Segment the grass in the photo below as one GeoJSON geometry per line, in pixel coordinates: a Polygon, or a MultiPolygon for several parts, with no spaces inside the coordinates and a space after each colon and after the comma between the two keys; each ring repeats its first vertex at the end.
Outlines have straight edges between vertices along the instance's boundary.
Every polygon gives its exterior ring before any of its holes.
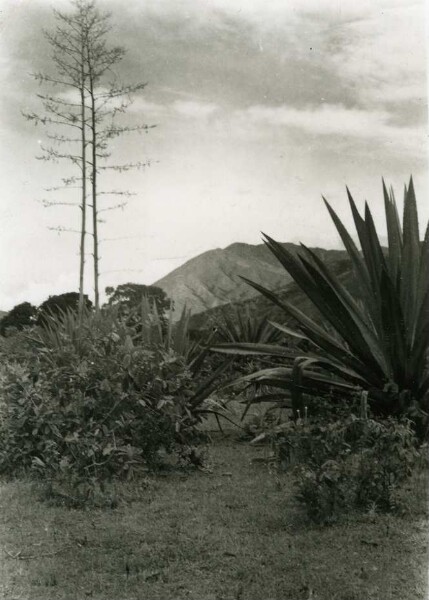
{"type": "Polygon", "coordinates": [[[22,481],[2,483],[0,489],[0,598],[7,600],[23,599],[34,600],[135,600],[139,599],[164,600],[255,600],[259,599],[294,600],[418,600],[426,598],[428,545],[426,516],[422,511],[403,517],[364,515],[328,528],[317,528],[306,523],[292,498],[290,477],[271,474],[263,462],[252,460],[264,455],[265,450],[238,443],[231,438],[217,440],[208,450],[211,473],[174,471],[152,478],[143,484],[123,485],[123,500],[115,510],[71,510],[39,502],[33,485],[22,481]]]}

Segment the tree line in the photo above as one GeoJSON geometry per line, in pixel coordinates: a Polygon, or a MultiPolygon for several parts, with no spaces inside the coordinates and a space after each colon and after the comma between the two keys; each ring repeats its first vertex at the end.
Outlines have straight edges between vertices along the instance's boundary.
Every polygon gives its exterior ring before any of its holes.
{"type": "MultiPolygon", "coordinates": [[[[5,336],[36,326],[42,326],[47,316],[58,315],[70,310],[75,311],[80,311],[80,294],[76,292],[68,292],[58,295],[52,295],[37,307],[27,301],[21,303],[12,308],[9,312],[0,319],[0,335],[5,336]]],[[[171,302],[164,290],[156,286],[132,283],[128,283],[106,288],[107,302],[101,308],[112,306],[117,306],[124,316],[139,306],[143,297],[147,297],[151,302],[156,304],[157,311],[162,319],[170,308],[171,302]]],[[[88,296],[84,294],[84,306],[91,311],[95,308],[88,296]]]]}

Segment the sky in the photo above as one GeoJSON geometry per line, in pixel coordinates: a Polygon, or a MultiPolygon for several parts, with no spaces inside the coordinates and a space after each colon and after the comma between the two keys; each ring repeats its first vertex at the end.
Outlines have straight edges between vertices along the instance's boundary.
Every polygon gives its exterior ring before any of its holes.
{"type": "MultiPolygon", "coordinates": [[[[112,141],[112,163],[151,162],[145,169],[100,178],[104,189],[123,189],[134,193],[125,209],[103,212],[100,228],[101,288],[131,282],[150,284],[199,253],[238,242],[261,243],[261,230],[278,240],[329,248],[340,248],[340,242],[321,198],[323,193],[349,228],[353,227],[345,190],[347,184],[360,208],[367,199],[382,234],[384,230],[381,178],[395,187],[400,207],[403,185],[413,174],[423,229],[429,214],[428,192],[427,11],[424,3],[410,0],[142,0],[98,0],[99,10],[111,12],[110,44],[126,48],[126,55],[115,71],[123,83],[147,83],[122,118],[124,126],[157,125],[145,134],[128,134],[112,141]]],[[[78,229],[78,209],[67,206],[44,207],[43,202],[65,202],[75,192],[46,192],[63,178],[77,174],[69,164],[56,165],[35,159],[51,130],[25,121],[21,112],[43,110],[37,94],[52,91],[35,83],[32,72],[54,73],[50,50],[42,31],[54,28],[53,8],[66,12],[71,9],[68,0],[0,0],[0,169],[1,187],[0,310],[8,310],[24,300],[38,305],[50,295],[78,290],[79,236],[71,232],[59,233],[51,228],[78,229]]],[[[86,292],[92,297],[92,256],[87,254],[86,292]]]]}

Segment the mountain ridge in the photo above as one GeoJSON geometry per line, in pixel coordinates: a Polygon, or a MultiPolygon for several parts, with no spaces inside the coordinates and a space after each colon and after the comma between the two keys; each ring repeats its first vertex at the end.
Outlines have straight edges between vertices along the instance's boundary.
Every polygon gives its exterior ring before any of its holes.
{"type": "MultiPolygon", "coordinates": [[[[265,244],[248,244],[241,242],[235,242],[223,249],[219,248],[206,251],[192,258],[153,284],[161,287],[174,302],[176,318],[186,306],[194,315],[226,304],[243,302],[258,295],[257,291],[243,281],[241,276],[274,290],[284,288],[293,280],[265,244]]],[[[345,251],[319,248],[311,248],[326,264],[345,259],[347,255],[345,251]]],[[[282,242],[282,246],[295,253],[301,248],[297,244],[282,242]]]]}

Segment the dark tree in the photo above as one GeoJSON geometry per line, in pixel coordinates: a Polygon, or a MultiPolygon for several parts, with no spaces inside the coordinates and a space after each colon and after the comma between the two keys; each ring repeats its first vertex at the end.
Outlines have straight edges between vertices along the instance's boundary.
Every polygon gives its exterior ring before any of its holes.
{"type": "MultiPolygon", "coordinates": [[[[80,298],[78,292],[69,292],[63,294],[51,296],[40,305],[38,311],[37,324],[40,325],[44,324],[45,316],[55,316],[62,312],[65,312],[69,310],[78,311],[80,298]]],[[[87,295],[84,295],[84,306],[90,310],[93,306],[87,295]]]]}
{"type": "Polygon", "coordinates": [[[0,333],[3,337],[7,332],[7,328],[14,328],[19,331],[23,330],[26,327],[30,327],[35,324],[37,315],[37,309],[28,302],[24,302],[18,305],[17,305],[6,315],[0,320],[0,333]]]}
{"type": "Polygon", "coordinates": [[[107,287],[105,291],[108,298],[108,305],[112,306],[119,305],[128,312],[132,309],[139,306],[144,296],[156,304],[157,311],[161,319],[165,319],[171,305],[171,301],[168,297],[164,290],[156,286],[147,285],[132,283],[118,285],[116,288],[111,287],[107,287]]]}

